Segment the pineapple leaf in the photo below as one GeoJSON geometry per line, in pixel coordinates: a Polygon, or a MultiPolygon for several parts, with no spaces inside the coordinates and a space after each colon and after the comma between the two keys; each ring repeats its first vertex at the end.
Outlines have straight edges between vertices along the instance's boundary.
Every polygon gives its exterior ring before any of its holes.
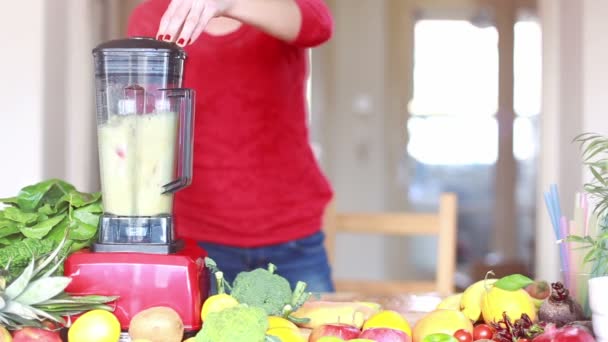
{"type": "Polygon", "coordinates": [[[23,292],[30,282],[33,275],[35,260],[33,257],[31,261],[28,265],[17,279],[16,279],[6,288],[5,292],[5,296],[9,299],[13,299],[19,296],[23,292]]]}
{"type": "Polygon", "coordinates": [[[27,327],[42,327],[42,323],[39,321],[35,319],[27,319],[14,314],[8,314],[8,317],[5,317],[8,322],[7,327],[10,327],[9,330],[17,330],[18,328],[27,327]]]}
{"type": "Polygon", "coordinates": [[[66,233],[61,241],[55,249],[38,265],[34,271],[34,275],[36,275],[41,272],[44,268],[50,264],[61,251],[67,240],[67,233],[66,233]]]}
{"type": "Polygon", "coordinates": [[[9,315],[8,319],[12,322],[14,322],[12,324],[15,328],[11,330],[17,330],[16,328],[31,327],[42,328],[42,322],[36,319],[27,319],[15,314],[9,314],[9,315]]]}
{"type": "Polygon", "coordinates": [[[111,302],[119,298],[118,296],[108,296],[90,295],[88,296],[75,296],[69,297],[57,296],[53,298],[43,302],[39,303],[39,305],[56,304],[102,304],[106,303],[111,302]]]}
{"type": "Polygon", "coordinates": [[[57,269],[63,265],[66,258],[67,258],[67,254],[66,256],[63,256],[57,263],[41,276],[41,278],[45,278],[49,277],[54,274],[57,270],[57,269]]]}
{"type": "Polygon", "coordinates": [[[22,294],[18,296],[15,300],[25,305],[31,305],[46,301],[63,292],[66,287],[68,286],[71,281],[71,277],[48,277],[36,280],[29,284],[22,294]]]}
{"type": "Polygon", "coordinates": [[[47,312],[47,314],[53,318],[52,320],[59,323],[61,326],[65,326],[66,325],[66,321],[65,320],[61,315],[50,312],[47,312]]]}
{"type": "Polygon", "coordinates": [[[6,302],[5,301],[2,297],[0,294],[0,313],[2,309],[6,306],[6,302]]]}
{"type": "Polygon", "coordinates": [[[7,304],[3,310],[4,313],[12,314],[21,318],[25,319],[38,320],[42,320],[37,314],[31,307],[27,306],[15,301],[12,301],[7,304]]]}
{"type": "Polygon", "coordinates": [[[32,307],[30,307],[33,311],[34,312],[39,316],[59,323],[63,323],[63,319],[57,320],[57,315],[53,315],[42,310],[32,307]]]}
{"type": "Polygon", "coordinates": [[[0,324],[1,324],[6,327],[6,326],[10,326],[8,319],[4,317],[4,316],[0,314],[0,324]]]}

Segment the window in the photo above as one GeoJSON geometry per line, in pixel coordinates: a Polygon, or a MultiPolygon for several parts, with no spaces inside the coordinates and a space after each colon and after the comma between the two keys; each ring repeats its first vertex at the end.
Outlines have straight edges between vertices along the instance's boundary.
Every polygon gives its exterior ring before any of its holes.
{"type": "MultiPolygon", "coordinates": [[[[499,91],[499,33],[495,26],[477,26],[466,20],[424,19],[416,22],[414,29],[414,45],[413,96],[408,109],[410,114],[406,128],[409,135],[407,150],[411,179],[407,197],[413,208],[424,210],[433,204],[440,192],[451,191],[459,195],[459,217],[458,260],[460,265],[469,265],[488,256],[493,249],[493,237],[495,192],[499,131],[497,118],[499,91]]],[[[513,122],[513,152],[517,165],[516,193],[518,242],[519,254],[526,264],[534,258],[529,247],[533,238],[535,219],[535,205],[534,194],[536,174],[536,154],[538,147],[538,119],[540,110],[541,50],[541,33],[539,25],[533,18],[517,20],[514,27],[514,109],[516,116],[513,122]]],[[[425,254],[430,247],[423,243],[414,246],[416,254],[425,254]]]]}
{"type": "Polygon", "coordinates": [[[464,20],[420,20],[415,27],[414,74],[414,91],[409,110],[412,117],[408,123],[409,138],[408,153],[419,162],[430,165],[446,165],[493,164],[497,157],[497,125],[494,116],[497,111],[498,89],[498,35],[495,27],[479,28],[464,20]]]}

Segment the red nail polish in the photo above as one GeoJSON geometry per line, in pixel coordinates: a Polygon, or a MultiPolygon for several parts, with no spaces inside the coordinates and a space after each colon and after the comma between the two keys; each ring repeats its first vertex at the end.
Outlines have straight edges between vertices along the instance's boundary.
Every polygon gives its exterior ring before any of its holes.
{"type": "Polygon", "coordinates": [[[188,43],[187,41],[186,45],[190,45],[192,41],[192,39],[188,39],[188,43]]]}
{"type": "Polygon", "coordinates": [[[164,35],[164,40],[170,41],[171,39],[171,35],[167,34],[164,35]]]}
{"type": "Polygon", "coordinates": [[[183,38],[179,38],[179,40],[177,42],[178,45],[184,45],[185,39],[183,38]]]}
{"type": "Polygon", "coordinates": [[[163,39],[163,35],[161,34],[160,33],[157,37],[157,40],[162,40],[163,39]]]}

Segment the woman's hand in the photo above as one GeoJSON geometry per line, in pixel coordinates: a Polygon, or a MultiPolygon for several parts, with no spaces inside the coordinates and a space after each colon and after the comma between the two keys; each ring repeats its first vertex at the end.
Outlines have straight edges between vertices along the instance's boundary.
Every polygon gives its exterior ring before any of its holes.
{"type": "Polygon", "coordinates": [[[159,40],[173,41],[182,47],[189,44],[198,38],[212,18],[224,15],[238,0],[172,0],[161,20],[157,36],[159,40]]]}

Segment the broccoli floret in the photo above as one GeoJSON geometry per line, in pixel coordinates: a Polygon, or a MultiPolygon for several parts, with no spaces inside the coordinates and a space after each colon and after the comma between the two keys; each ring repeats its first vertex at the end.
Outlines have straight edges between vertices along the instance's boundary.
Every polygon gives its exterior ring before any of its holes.
{"type": "Polygon", "coordinates": [[[202,328],[196,336],[195,342],[264,342],[266,330],[268,329],[268,320],[265,312],[262,308],[248,306],[244,304],[239,305],[216,312],[210,313],[204,323],[202,328]]]}
{"type": "Polygon", "coordinates": [[[306,300],[310,294],[304,292],[307,283],[302,282],[298,282],[296,289],[292,292],[289,282],[283,277],[275,273],[276,268],[273,264],[269,264],[268,269],[259,268],[251,271],[244,272],[240,272],[234,280],[231,294],[238,302],[264,309],[268,315],[281,316],[287,316],[293,311],[300,307],[306,300]]]}

